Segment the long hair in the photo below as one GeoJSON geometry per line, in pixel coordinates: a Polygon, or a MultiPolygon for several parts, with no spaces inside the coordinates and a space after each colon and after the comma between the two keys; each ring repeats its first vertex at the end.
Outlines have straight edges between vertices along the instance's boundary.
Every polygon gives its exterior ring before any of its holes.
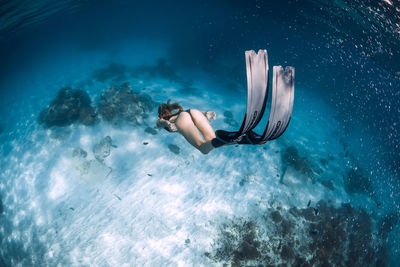
{"type": "Polygon", "coordinates": [[[178,109],[179,111],[183,111],[183,108],[177,102],[170,104],[170,101],[172,100],[169,99],[166,104],[161,104],[158,109],[158,114],[159,118],[166,119],[164,118],[171,117],[171,115],[175,115],[177,113],[172,114],[172,111],[178,109]]]}

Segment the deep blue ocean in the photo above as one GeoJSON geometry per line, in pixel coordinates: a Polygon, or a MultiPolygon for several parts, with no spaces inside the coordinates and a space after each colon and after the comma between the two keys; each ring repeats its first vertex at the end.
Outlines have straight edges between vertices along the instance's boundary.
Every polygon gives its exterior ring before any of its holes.
{"type": "MultiPolygon", "coordinates": [[[[400,1],[394,0],[210,1],[90,1],[21,1],[0,1],[0,266],[399,266],[400,254],[400,1]],[[158,105],[170,99],[183,107],[216,112],[216,120],[211,123],[213,130],[237,131],[245,115],[247,92],[245,50],[267,49],[271,76],[272,65],[293,66],[295,70],[295,98],[290,124],[282,136],[263,145],[242,145],[224,146],[204,155],[190,145],[181,135],[156,128],[158,105]],[[61,108],[69,111],[60,115],[61,108]]],[[[255,131],[262,132],[268,121],[268,101],[266,113],[255,131]]]]}

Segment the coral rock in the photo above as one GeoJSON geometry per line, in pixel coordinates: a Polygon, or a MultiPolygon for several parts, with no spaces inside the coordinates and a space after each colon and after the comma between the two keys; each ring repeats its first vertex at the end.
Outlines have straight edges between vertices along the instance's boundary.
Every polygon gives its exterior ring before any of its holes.
{"type": "Polygon", "coordinates": [[[42,110],[38,118],[39,122],[43,124],[47,127],[56,126],[66,126],[76,122],[79,122],[86,125],[90,125],[95,123],[97,119],[97,116],[94,110],[91,106],[91,101],[88,95],[85,91],[72,89],[70,87],[66,87],[61,89],[58,93],[56,98],[50,104],[47,109],[42,110]]]}

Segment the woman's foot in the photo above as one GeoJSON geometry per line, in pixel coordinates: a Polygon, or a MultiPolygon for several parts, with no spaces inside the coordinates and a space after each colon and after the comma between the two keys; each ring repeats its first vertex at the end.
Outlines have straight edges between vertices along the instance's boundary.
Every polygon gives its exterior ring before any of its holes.
{"type": "Polygon", "coordinates": [[[217,119],[216,118],[216,113],[213,111],[206,111],[208,112],[204,112],[204,114],[209,121],[217,119]]]}

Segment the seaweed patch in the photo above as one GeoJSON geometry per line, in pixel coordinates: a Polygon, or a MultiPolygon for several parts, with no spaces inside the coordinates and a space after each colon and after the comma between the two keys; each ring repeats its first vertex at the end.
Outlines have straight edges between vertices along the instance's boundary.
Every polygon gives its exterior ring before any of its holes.
{"type": "MultiPolygon", "coordinates": [[[[220,225],[218,233],[212,245],[212,251],[205,253],[206,257],[216,263],[228,266],[276,266],[280,265],[291,266],[357,266],[383,264],[387,263],[385,243],[383,239],[386,235],[376,238],[374,232],[374,219],[368,214],[366,210],[353,208],[350,204],[343,204],[339,207],[329,206],[325,201],[321,200],[315,206],[302,209],[294,207],[287,209],[270,208],[261,217],[251,218],[235,217],[220,225]]],[[[392,222],[397,223],[396,219],[392,222]]]]}

